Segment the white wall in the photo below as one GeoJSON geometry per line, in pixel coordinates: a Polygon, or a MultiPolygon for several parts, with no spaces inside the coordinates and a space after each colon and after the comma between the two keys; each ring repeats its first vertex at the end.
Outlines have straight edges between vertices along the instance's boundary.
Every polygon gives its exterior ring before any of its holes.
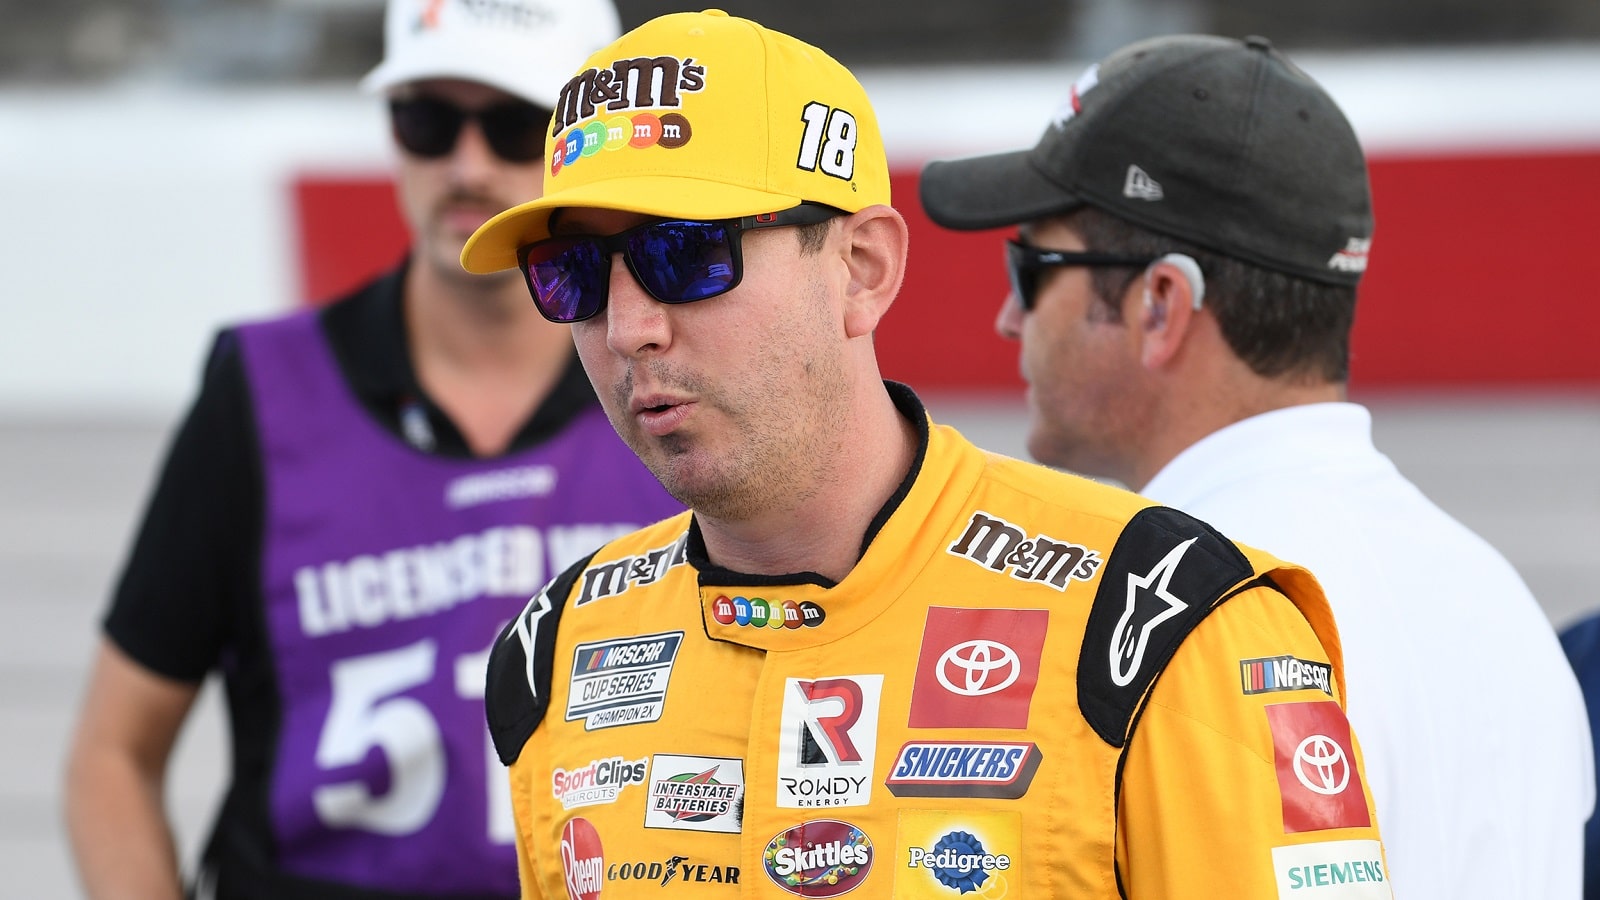
{"type": "MultiPolygon", "coordinates": [[[[380,103],[348,86],[296,91],[210,91],[126,87],[96,91],[40,91],[0,85],[0,305],[11,317],[0,333],[0,417],[173,416],[189,401],[210,333],[222,322],[288,308],[298,283],[288,183],[300,170],[385,172],[390,154],[380,103]]],[[[1341,102],[1371,151],[1600,146],[1600,46],[1302,57],[1296,60],[1341,102]]],[[[1060,103],[1081,65],[1055,67],[868,71],[862,74],[896,163],[909,166],[930,158],[1028,146],[1060,103]]]]}

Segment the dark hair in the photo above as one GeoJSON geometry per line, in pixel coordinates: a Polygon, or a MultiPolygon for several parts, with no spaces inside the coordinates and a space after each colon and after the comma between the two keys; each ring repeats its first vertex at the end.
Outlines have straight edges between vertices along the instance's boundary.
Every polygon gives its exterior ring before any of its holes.
{"type": "MultiPolygon", "coordinates": [[[[1062,220],[1080,236],[1088,251],[1154,257],[1173,252],[1188,254],[1198,262],[1206,279],[1205,304],[1216,318],[1229,347],[1260,377],[1284,376],[1342,382],[1348,380],[1350,331],[1355,317],[1356,287],[1327,284],[1271,270],[1144,229],[1119,217],[1091,207],[1083,207],[1064,216],[1062,220]]],[[[1112,267],[1091,268],[1091,283],[1098,300],[1120,315],[1122,298],[1141,272],[1112,267]]]]}
{"type": "Polygon", "coordinates": [[[821,252],[825,244],[833,219],[795,226],[801,252],[804,255],[813,255],[821,252]]]}

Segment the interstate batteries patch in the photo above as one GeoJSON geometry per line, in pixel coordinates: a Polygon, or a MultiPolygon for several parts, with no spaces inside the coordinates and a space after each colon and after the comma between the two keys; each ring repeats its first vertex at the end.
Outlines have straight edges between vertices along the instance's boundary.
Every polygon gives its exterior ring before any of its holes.
{"type": "Polygon", "coordinates": [[[587,730],[658,721],[661,717],[668,684],[684,632],[676,631],[579,644],[575,649],[565,716],[566,721],[582,719],[587,730]]]}

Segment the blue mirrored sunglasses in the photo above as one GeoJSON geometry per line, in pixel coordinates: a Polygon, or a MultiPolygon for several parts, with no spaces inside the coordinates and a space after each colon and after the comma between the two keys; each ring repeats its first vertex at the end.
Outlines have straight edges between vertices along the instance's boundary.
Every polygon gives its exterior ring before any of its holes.
{"type": "Polygon", "coordinates": [[[813,224],[844,214],[840,209],[807,203],[787,210],[739,218],[705,221],[668,219],[644,223],[614,235],[565,235],[525,245],[518,249],[519,266],[542,316],[556,323],[573,323],[588,319],[604,311],[608,299],[612,256],[621,253],[632,275],[649,296],[662,303],[679,304],[708,299],[732,290],[743,279],[741,241],[744,231],[760,228],[813,224]]]}

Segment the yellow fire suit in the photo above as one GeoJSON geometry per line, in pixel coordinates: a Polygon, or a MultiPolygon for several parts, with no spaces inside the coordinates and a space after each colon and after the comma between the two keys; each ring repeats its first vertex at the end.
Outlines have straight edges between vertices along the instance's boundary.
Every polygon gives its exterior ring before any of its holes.
{"type": "Polygon", "coordinates": [[[576,900],[635,897],[888,898],[1389,898],[1377,823],[1343,707],[1342,664],[1334,622],[1315,580],[1303,570],[1229,541],[1195,519],[1127,492],[978,450],[953,430],[930,424],[914,396],[900,388],[895,399],[924,432],[917,465],[868,531],[858,565],[838,584],[810,572],[784,577],[742,575],[710,564],[689,513],[612,542],[553,581],[501,635],[490,660],[486,701],[492,737],[510,772],[524,896],[576,900]]]}

